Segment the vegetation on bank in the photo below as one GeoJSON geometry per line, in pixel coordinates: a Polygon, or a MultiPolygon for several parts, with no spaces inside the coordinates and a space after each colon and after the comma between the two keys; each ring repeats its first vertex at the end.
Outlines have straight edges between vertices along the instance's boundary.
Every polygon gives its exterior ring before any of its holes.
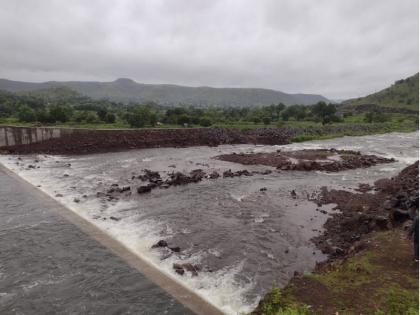
{"type": "Polygon", "coordinates": [[[67,88],[59,87],[52,89],[16,94],[8,92],[0,91],[0,123],[5,124],[23,126],[49,126],[93,128],[141,128],[208,127],[213,126],[246,129],[244,128],[277,127],[300,127],[352,123],[390,123],[402,125],[418,121],[417,115],[401,114],[368,113],[356,115],[347,113],[343,116],[337,112],[337,105],[320,102],[311,106],[295,105],[287,107],[282,103],[261,107],[197,107],[180,105],[176,107],[165,107],[153,102],[139,104],[133,103],[126,104],[103,100],[95,100],[77,93],[67,88]]]}
{"type": "Polygon", "coordinates": [[[419,302],[418,265],[413,259],[412,241],[407,240],[406,231],[399,229],[375,233],[363,242],[363,250],[343,260],[327,264],[320,272],[306,274],[301,277],[295,277],[286,288],[280,289],[275,287],[271,290],[253,313],[254,315],[331,314],[376,314],[411,315],[418,314],[419,302]]]}

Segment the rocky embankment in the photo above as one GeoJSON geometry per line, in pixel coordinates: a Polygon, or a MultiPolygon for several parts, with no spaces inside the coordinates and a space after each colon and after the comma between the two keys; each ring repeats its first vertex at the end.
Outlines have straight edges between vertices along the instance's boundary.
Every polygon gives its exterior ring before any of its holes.
{"type": "Polygon", "coordinates": [[[345,133],[363,133],[370,134],[383,131],[384,126],[372,124],[368,125],[352,125],[345,124],[338,126],[324,126],[304,128],[264,128],[248,130],[244,130],[225,128],[201,128],[167,129],[132,129],[110,130],[80,129],[62,129],[59,137],[36,140],[37,128],[28,128],[10,127],[14,141],[18,145],[11,145],[0,147],[0,153],[9,154],[26,154],[37,153],[67,155],[112,152],[136,149],[163,147],[215,146],[223,144],[243,144],[247,143],[271,145],[281,145],[289,143],[293,137],[301,135],[315,136],[330,135],[341,135],[345,133]],[[25,134],[21,130],[25,128],[25,134]]]}
{"type": "Polygon", "coordinates": [[[319,204],[337,204],[336,209],[341,211],[333,214],[327,221],[324,226],[325,232],[314,239],[315,244],[324,252],[333,256],[338,256],[346,254],[355,242],[360,240],[362,236],[372,231],[379,230],[386,230],[400,225],[414,216],[419,208],[419,161],[401,171],[398,176],[390,179],[383,179],[376,181],[372,187],[363,183],[359,187],[359,193],[353,193],[348,191],[323,188],[316,202],[319,204]]]}
{"type": "Polygon", "coordinates": [[[321,171],[336,172],[350,169],[370,167],[377,164],[394,162],[396,160],[370,155],[364,155],[359,152],[347,150],[325,149],[317,149],[315,150],[283,151],[279,150],[277,152],[265,153],[236,154],[236,153],[217,156],[216,158],[220,160],[248,165],[263,165],[275,167],[281,170],[306,171],[312,171],[317,170],[321,171]]]}
{"type": "Polygon", "coordinates": [[[334,203],[340,212],[332,214],[325,224],[325,232],[313,240],[323,252],[329,254],[330,259],[317,265],[313,273],[304,275],[296,273],[287,286],[280,291],[277,287],[266,294],[252,314],[256,315],[285,313],[290,314],[336,314],[341,313],[362,314],[415,314],[418,309],[418,262],[413,261],[412,241],[407,241],[407,220],[412,219],[419,212],[419,161],[402,170],[395,178],[377,180],[373,185],[359,184],[358,194],[347,191],[323,189],[316,201],[318,205],[334,203]]]}

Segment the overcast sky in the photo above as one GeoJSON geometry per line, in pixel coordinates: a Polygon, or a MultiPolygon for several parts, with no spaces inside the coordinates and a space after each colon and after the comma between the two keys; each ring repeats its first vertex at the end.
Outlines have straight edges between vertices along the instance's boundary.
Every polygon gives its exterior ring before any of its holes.
{"type": "Polygon", "coordinates": [[[0,0],[0,77],[21,81],[84,80],[111,81],[122,76],[144,83],[169,83],[194,86],[237,87],[256,87],[276,89],[286,92],[318,93],[331,98],[344,98],[360,96],[376,91],[400,79],[418,72],[419,62],[419,35],[418,0],[185,0],[64,0],[60,1],[42,0],[0,0]]]}

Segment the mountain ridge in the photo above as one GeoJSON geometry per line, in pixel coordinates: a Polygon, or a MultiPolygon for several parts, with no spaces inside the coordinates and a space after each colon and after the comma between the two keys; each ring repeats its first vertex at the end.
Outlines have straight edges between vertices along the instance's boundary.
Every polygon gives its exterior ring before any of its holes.
{"type": "Polygon", "coordinates": [[[0,90],[12,92],[26,92],[64,86],[70,88],[83,95],[91,97],[95,99],[106,99],[124,103],[153,101],[162,105],[175,105],[179,104],[209,106],[213,105],[226,106],[262,106],[281,103],[288,105],[292,105],[296,104],[309,105],[322,101],[329,102],[329,100],[322,95],[301,93],[291,94],[271,89],[259,88],[223,88],[204,86],[194,87],[170,84],[152,84],[140,83],[128,78],[119,78],[110,82],[88,81],[62,81],[30,82],[16,81],[5,79],[0,79],[0,90]]]}

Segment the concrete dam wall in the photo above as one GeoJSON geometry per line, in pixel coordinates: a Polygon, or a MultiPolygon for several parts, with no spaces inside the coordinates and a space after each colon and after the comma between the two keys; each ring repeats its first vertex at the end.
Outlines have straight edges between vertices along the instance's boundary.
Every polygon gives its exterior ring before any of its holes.
{"type": "Polygon", "coordinates": [[[63,134],[67,134],[72,133],[72,129],[57,128],[39,127],[29,128],[31,127],[22,127],[4,126],[0,126],[0,148],[12,146],[30,144],[45,141],[54,138],[60,138],[63,134]]]}

